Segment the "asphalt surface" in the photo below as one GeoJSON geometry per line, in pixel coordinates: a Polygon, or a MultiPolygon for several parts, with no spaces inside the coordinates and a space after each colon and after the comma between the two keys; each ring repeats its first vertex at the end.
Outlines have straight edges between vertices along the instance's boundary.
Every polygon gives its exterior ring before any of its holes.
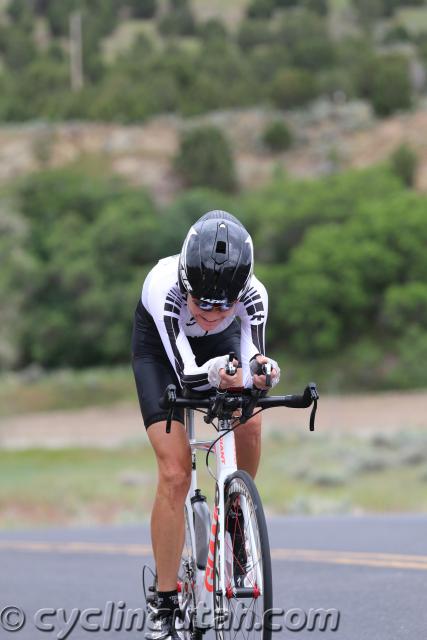
{"type": "MultiPolygon", "coordinates": [[[[273,553],[274,606],[285,611],[276,620],[283,628],[272,637],[302,640],[314,639],[365,640],[427,640],[427,515],[348,517],[296,517],[269,519],[270,544],[273,553]],[[309,630],[310,610],[333,609],[339,611],[337,630],[331,631],[331,618],[325,631],[309,630]]],[[[142,607],[141,568],[144,563],[152,564],[148,527],[143,525],[89,529],[55,529],[0,533],[0,639],[20,640],[57,639],[86,640],[93,638],[143,638],[144,633],[137,630],[136,619],[132,630],[126,630],[120,619],[128,610],[142,607]],[[96,616],[87,619],[89,624],[102,626],[99,631],[85,629],[83,610],[96,609],[96,616]],[[6,627],[22,624],[22,614],[8,607],[17,607],[25,613],[25,623],[20,630],[8,631],[6,627]],[[47,610],[47,616],[40,618],[40,609],[47,610]]]]}

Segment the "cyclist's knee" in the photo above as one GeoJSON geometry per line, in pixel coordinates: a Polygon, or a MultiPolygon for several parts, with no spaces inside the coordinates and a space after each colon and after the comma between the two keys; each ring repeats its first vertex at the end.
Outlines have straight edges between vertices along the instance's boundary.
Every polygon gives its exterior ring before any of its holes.
{"type": "Polygon", "coordinates": [[[240,432],[248,435],[260,437],[261,433],[262,416],[259,414],[252,416],[245,424],[241,426],[240,432]]]}
{"type": "Polygon", "coordinates": [[[167,492],[168,497],[172,500],[183,500],[187,494],[190,487],[191,479],[191,464],[184,463],[176,460],[174,461],[164,462],[159,464],[159,484],[162,489],[167,492]]]}
{"type": "Polygon", "coordinates": [[[235,432],[236,440],[237,444],[244,443],[244,446],[247,447],[259,446],[261,439],[261,415],[255,415],[250,418],[246,423],[236,428],[235,432]]]}
{"type": "Polygon", "coordinates": [[[180,423],[173,421],[170,434],[165,433],[166,427],[166,422],[159,422],[150,426],[147,433],[156,455],[159,474],[159,489],[162,493],[167,495],[168,499],[182,501],[185,497],[190,486],[191,478],[191,451],[186,433],[180,423]]]}

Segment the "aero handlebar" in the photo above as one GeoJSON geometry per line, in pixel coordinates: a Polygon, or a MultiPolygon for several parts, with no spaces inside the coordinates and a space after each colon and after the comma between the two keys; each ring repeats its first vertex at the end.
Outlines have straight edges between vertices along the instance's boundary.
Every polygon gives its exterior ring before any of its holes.
{"type": "Polygon", "coordinates": [[[230,412],[242,407],[244,417],[240,422],[245,422],[250,416],[255,408],[262,410],[273,407],[308,408],[313,404],[310,420],[310,431],[314,430],[314,424],[317,407],[317,401],[319,397],[315,383],[309,383],[302,395],[269,396],[262,396],[260,390],[240,389],[235,394],[232,389],[226,390],[215,390],[209,391],[209,396],[201,392],[198,397],[194,394],[190,397],[177,397],[175,385],[169,384],[159,402],[161,408],[169,411],[167,423],[167,431],[169,432],[174,407],[181,408],[206,409],[208,417],[207,422],[211,422],[214,417],[222,417],[219,412],[227,408],[230,412]],[[250,412],[244,410],[250,406],[250,412]]]}

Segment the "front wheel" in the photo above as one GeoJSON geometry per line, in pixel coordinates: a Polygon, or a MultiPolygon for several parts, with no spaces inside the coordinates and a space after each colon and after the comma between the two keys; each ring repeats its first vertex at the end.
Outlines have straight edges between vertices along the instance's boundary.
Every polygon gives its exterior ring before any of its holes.
{"type": "Polygon", "coordinates": [[[218,524],[215,542],[214,575],[215,628],[217,640],[226,640],[239,637],[254,640],[270,640],[272,635],[270,615],[273,606],[271,562],[267,528],[261,500],[253,480],[249,474],[239,470],[227,479],[224,490],[224,517],[219,520],[224,526],[224,549],[220,549],[220,525],[218,524]],[[224,585],[221,584],[221,566],[224,566],[224,585]]]}

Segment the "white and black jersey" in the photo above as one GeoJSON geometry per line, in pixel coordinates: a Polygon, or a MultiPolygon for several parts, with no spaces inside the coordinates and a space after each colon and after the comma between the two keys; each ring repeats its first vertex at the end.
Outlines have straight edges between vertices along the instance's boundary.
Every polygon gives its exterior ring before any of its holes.
{"type": "Polygon", "coordinates": [[[265,354],[265,330],[268,308],[268,299],[266,289],[256,277],[252,276],[249,288],[240,301],[236,303],[232,314],[211,331],[207,332],[198,325],[189,311],[185,295],[181,293],[177,280],[178,263],[179,255],[163,259],[150,271],[143,285],[141,300],[143,306],[153,319],[159,333],[164,349],[181,385],[185,385],[195,390],[202,390],[209,387],[207,372],[210,360],[198,366],[188,338],[200,338],[222,333],[238,318],[240,325],[240,350],[244,384],[249,387],[253,385],[249,367],[249,362],[257,353],[265,354]]]}

